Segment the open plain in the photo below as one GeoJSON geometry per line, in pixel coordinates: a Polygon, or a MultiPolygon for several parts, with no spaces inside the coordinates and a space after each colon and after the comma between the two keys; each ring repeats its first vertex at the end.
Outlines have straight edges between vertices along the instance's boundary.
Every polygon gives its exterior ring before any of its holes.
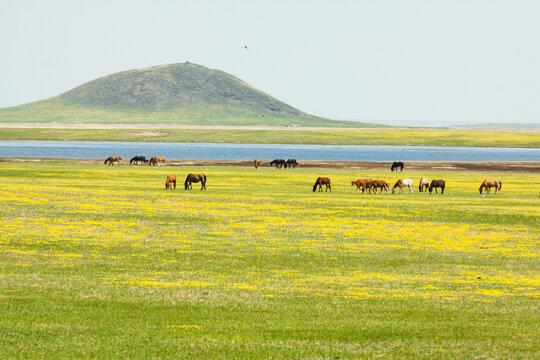
{"type": "Polygon", "coordinates": [[[536,172],[441,169],[408,169],[398,174],[382,169],[304,167],[286,170],[263,167],[190,165],[157,167],[139,166],[106,166],[102,164],[53,161],[0,161],[0,284],[0,358],[118,358],[309,358],[447,358],[532,359],[538,357],[540,321],[539,212],[540,173],[536,172]],[[349,185],[352,180],[363,177],[384,179],[392,184],[400,177],[414,180],[415,194],[362,194],[349,185]],[[420,176],[447,180],[445,195],[420,193],[416,187],[420,176]],[[183,180],[188,173],[202,173],[208,176],[207,190],[183,190],[183,180]],[[499,178],[503,184],[501,194],[479,195],[478,187],[485,178],[499,178]],[[311,192],[318,175],[332,178],[332,192],[311,192]],[[164,190],[167,174],[177,174],[179,183],[175,191],[164,190]]]}

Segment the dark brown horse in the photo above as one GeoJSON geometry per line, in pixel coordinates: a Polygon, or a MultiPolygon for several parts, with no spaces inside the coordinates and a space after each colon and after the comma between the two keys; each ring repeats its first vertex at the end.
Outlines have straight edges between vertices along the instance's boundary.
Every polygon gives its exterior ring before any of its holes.
{"type": "Polygon", "coordinates": [[[317,188],[317,186],[319,187],[319,191],[322,191],[322,185],[324,185],[326,186],[326,190],[325,191],[331,190],[331,182],[330,178],[324,177],[318,177],[313,187],[313,192],[315,192],[317,188]]]}
{"type": "Polygon", "coordinates": [[[495,180],[484,180],[481,185],[479,189],[480,194],[482,194],[482,193],[485,188],[485,192],[488,194],[490,193],[490,189],[495,186],[495,195],[498,191],[499,195],[502,186],[502,182],[498,180],[494,179],[495,180]]]}
{"type": "Polygon", "coordinates": [[[109,163],[109,166],[114,165],[115,162],[119,167],[120,163],[120,159],[121,160],[123,159],[119,156],[111,156],[107,158],[104,163],[105,164],[109,163]]]}
{"type": "Polygon", "coordinates": [[[389,185],[386,181],[382,180],[370,180],[365,183],[363,187],[363,191],[368,190],[371,194],[371,189],[373,188],[374,193],[377,193],[377,189],[380,188],[380,193],[384,192],[382,191],[384,190],[386,194],[388,193],[389,189],[389,185]]]}
{"type": "Polygon", "coordinates": [[[437,188],[441,188],[441,194],[444,194],[445,185],[445,181],[443,180],[432,180],[429,187],[429,193],[431,194],[434,187],[437,194],[437,188]]]}
{"type": "Polygon", "coordinates": [[[201,190],[206,190],[206,182],[207,178],[206,175],[202,174],[190,174],[186,177],[185,184],[185,190],[192,189],[192,183],[196,183],[201,182],[201,190]]]}
{"type": "Polygon", "coordinates": [[[176,175],[172,174],[167,176],[167,179],[165,183],[165,188],[168,189],[170,188],[172,190],[174,185],[174,189],[176,189],[176,182],[177,178],[176,175]]]}
{"type": "Polygon", "coordinates": [[[254,165],[256,169],[258,169],[260,165],[260,161],[257,157],[254,161],[254,165]]]}
{"type": "Polygon", "coordinates": [[[371,181],[373,179],[369,178],[367,179],[358,179],[354,181],[351,181],[351,186],[356,186],[356,190],[362,190],[362,193],[366,192],[365,191],[364,186],[367,181],[371,181]]]}
{"type": "Polygon", "coordinates": [[[157,157],[151,157],[148,163],[149,166],[158,166],[159,162],[160,163],[163,165],[165,165],[165,157],[161,156],[157,157]]]}

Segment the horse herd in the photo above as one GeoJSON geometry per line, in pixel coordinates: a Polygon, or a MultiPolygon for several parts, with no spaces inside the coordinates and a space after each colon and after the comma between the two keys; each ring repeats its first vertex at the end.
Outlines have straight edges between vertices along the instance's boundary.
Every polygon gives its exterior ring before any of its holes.
{"type": "MultiPolygon", "coordinates": [[[[356,190],[361,190],[362,193],[371,193],[376,194],[378,189],[380,195],[384,191],[387,195],[390,190],[390,184],[383,180],[374,180],[370,178],[351,180],[351,186],[356,186],[356,190]]],[[[428,192],[431,194],[434,189],[436,194],[439,188],[443,195],[446,185],[445,180],[432,180],[431,183],[427,177],[421,177],[419,183],[419,192],[428,192]]],[[[155,166],[165,164],[165,157],[161,156],[147,159],[143,156],[135,156],[130,160],[130,164],[155,166]]],[[[203,174],[189,174],[186,178],[184,184],[186,190],[192,189],[192,183],[201,183],[201,190],[206,190],[206,183],[207,177],[203,174]]],[[[491,188],[495,188],[495,193],[501,193],[502,181],[494,179],[492,180],[484,180],[479,189],[480,195],[484,192],[488,195],[490,192],[491,188]]],[[[398,179],[392,188],[392,194],[394,194],[398,188],[400,193],[404,194],[403,187],[407,188],[410,195],[414,192],[413,181],[410,179],[398,179]]],[[[276,159],[270,162],[270,167],[274,166],[279,169],[282,168],[295,168],[299,165],[296,159],[276,159]]],[[[318,177],[313,187],[313,192],[322,190],[323,184],[325,187],[325,191],[331,190],[331,179],[327,177],[318,177]]],[[[176,183],[177,179],[176,175],[172,174],[167,176],[165,184],[165,189],[176,189],[176,183]]],[[[110,156],[105,160],[104,164],[114,165],[115,164],[120,165],[121,156],[110,156]]],[[[404,166],[403,162],[392,162],[391,171],[403,170],[404,166]]],[[[256,170],[260,167],[261,161],[255,158],[254,163],[256,170]]]]}

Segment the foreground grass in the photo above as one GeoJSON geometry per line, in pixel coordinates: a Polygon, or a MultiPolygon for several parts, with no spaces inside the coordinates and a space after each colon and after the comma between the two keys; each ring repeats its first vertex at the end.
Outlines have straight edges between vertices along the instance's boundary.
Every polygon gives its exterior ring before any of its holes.
{"type": "Polygon", "coordinates": [[[538,353],[540,278],[538,255],[540,174],[432,173],[402,173],[416,182],[420,176],[446,179],[447,194],[362,195],[350,188],[350,180],[366,175],[394,182],[398,176],[387,172],[356,173],[350,170],[308,169],[282,170],[233,167],[182,168],[118,167],[47,163],[41,164],[0,162],[0,217],[0,358],[120,358],[372,358],[382,356],[397,358],[536,358],[538,353]],[[171,172],[182,178],[190,172],[206,173],[209,190],[164,191],[165,176],[171,172]],[[501,196],[478,196],[479,181],[492,176],[503,181],[501,196]],[[332,193],[312,193],[312,181],[319,175],[332,177],[332,193]]]}
{"type": "Polygon", "coordinates": [[[234,143],[277,144],[309,144],[332,145],[401,145],[434,146],[501,147],[540,147],[540,132],[494,131],[472,130],[432,129],[372,129],[350,130],[298,131],[272,130],[228,130],[222,129],[202,130],[198,129],[128,130],[39,129],[22,129],[0,128],[0,139],[5,140],[108,141],[142,142],[234,143]]]}

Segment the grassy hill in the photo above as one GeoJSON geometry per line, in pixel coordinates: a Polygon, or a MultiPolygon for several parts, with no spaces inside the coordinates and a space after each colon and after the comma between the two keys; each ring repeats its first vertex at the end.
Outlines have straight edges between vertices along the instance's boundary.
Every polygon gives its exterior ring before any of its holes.
{"type": "Polygon", "coordinates": [[[58,96],[48,99],[20,106],[0,109],[0,122],[25,122],[92,123],[161,123],[211,125],[281,125],[358,127],[363,125],[355,122],[333,121],[307,114],[255,88],[242,80],[222,71],[190,63],[181,63],[127,71],[114,74],[91,81],[58,96]]]}

